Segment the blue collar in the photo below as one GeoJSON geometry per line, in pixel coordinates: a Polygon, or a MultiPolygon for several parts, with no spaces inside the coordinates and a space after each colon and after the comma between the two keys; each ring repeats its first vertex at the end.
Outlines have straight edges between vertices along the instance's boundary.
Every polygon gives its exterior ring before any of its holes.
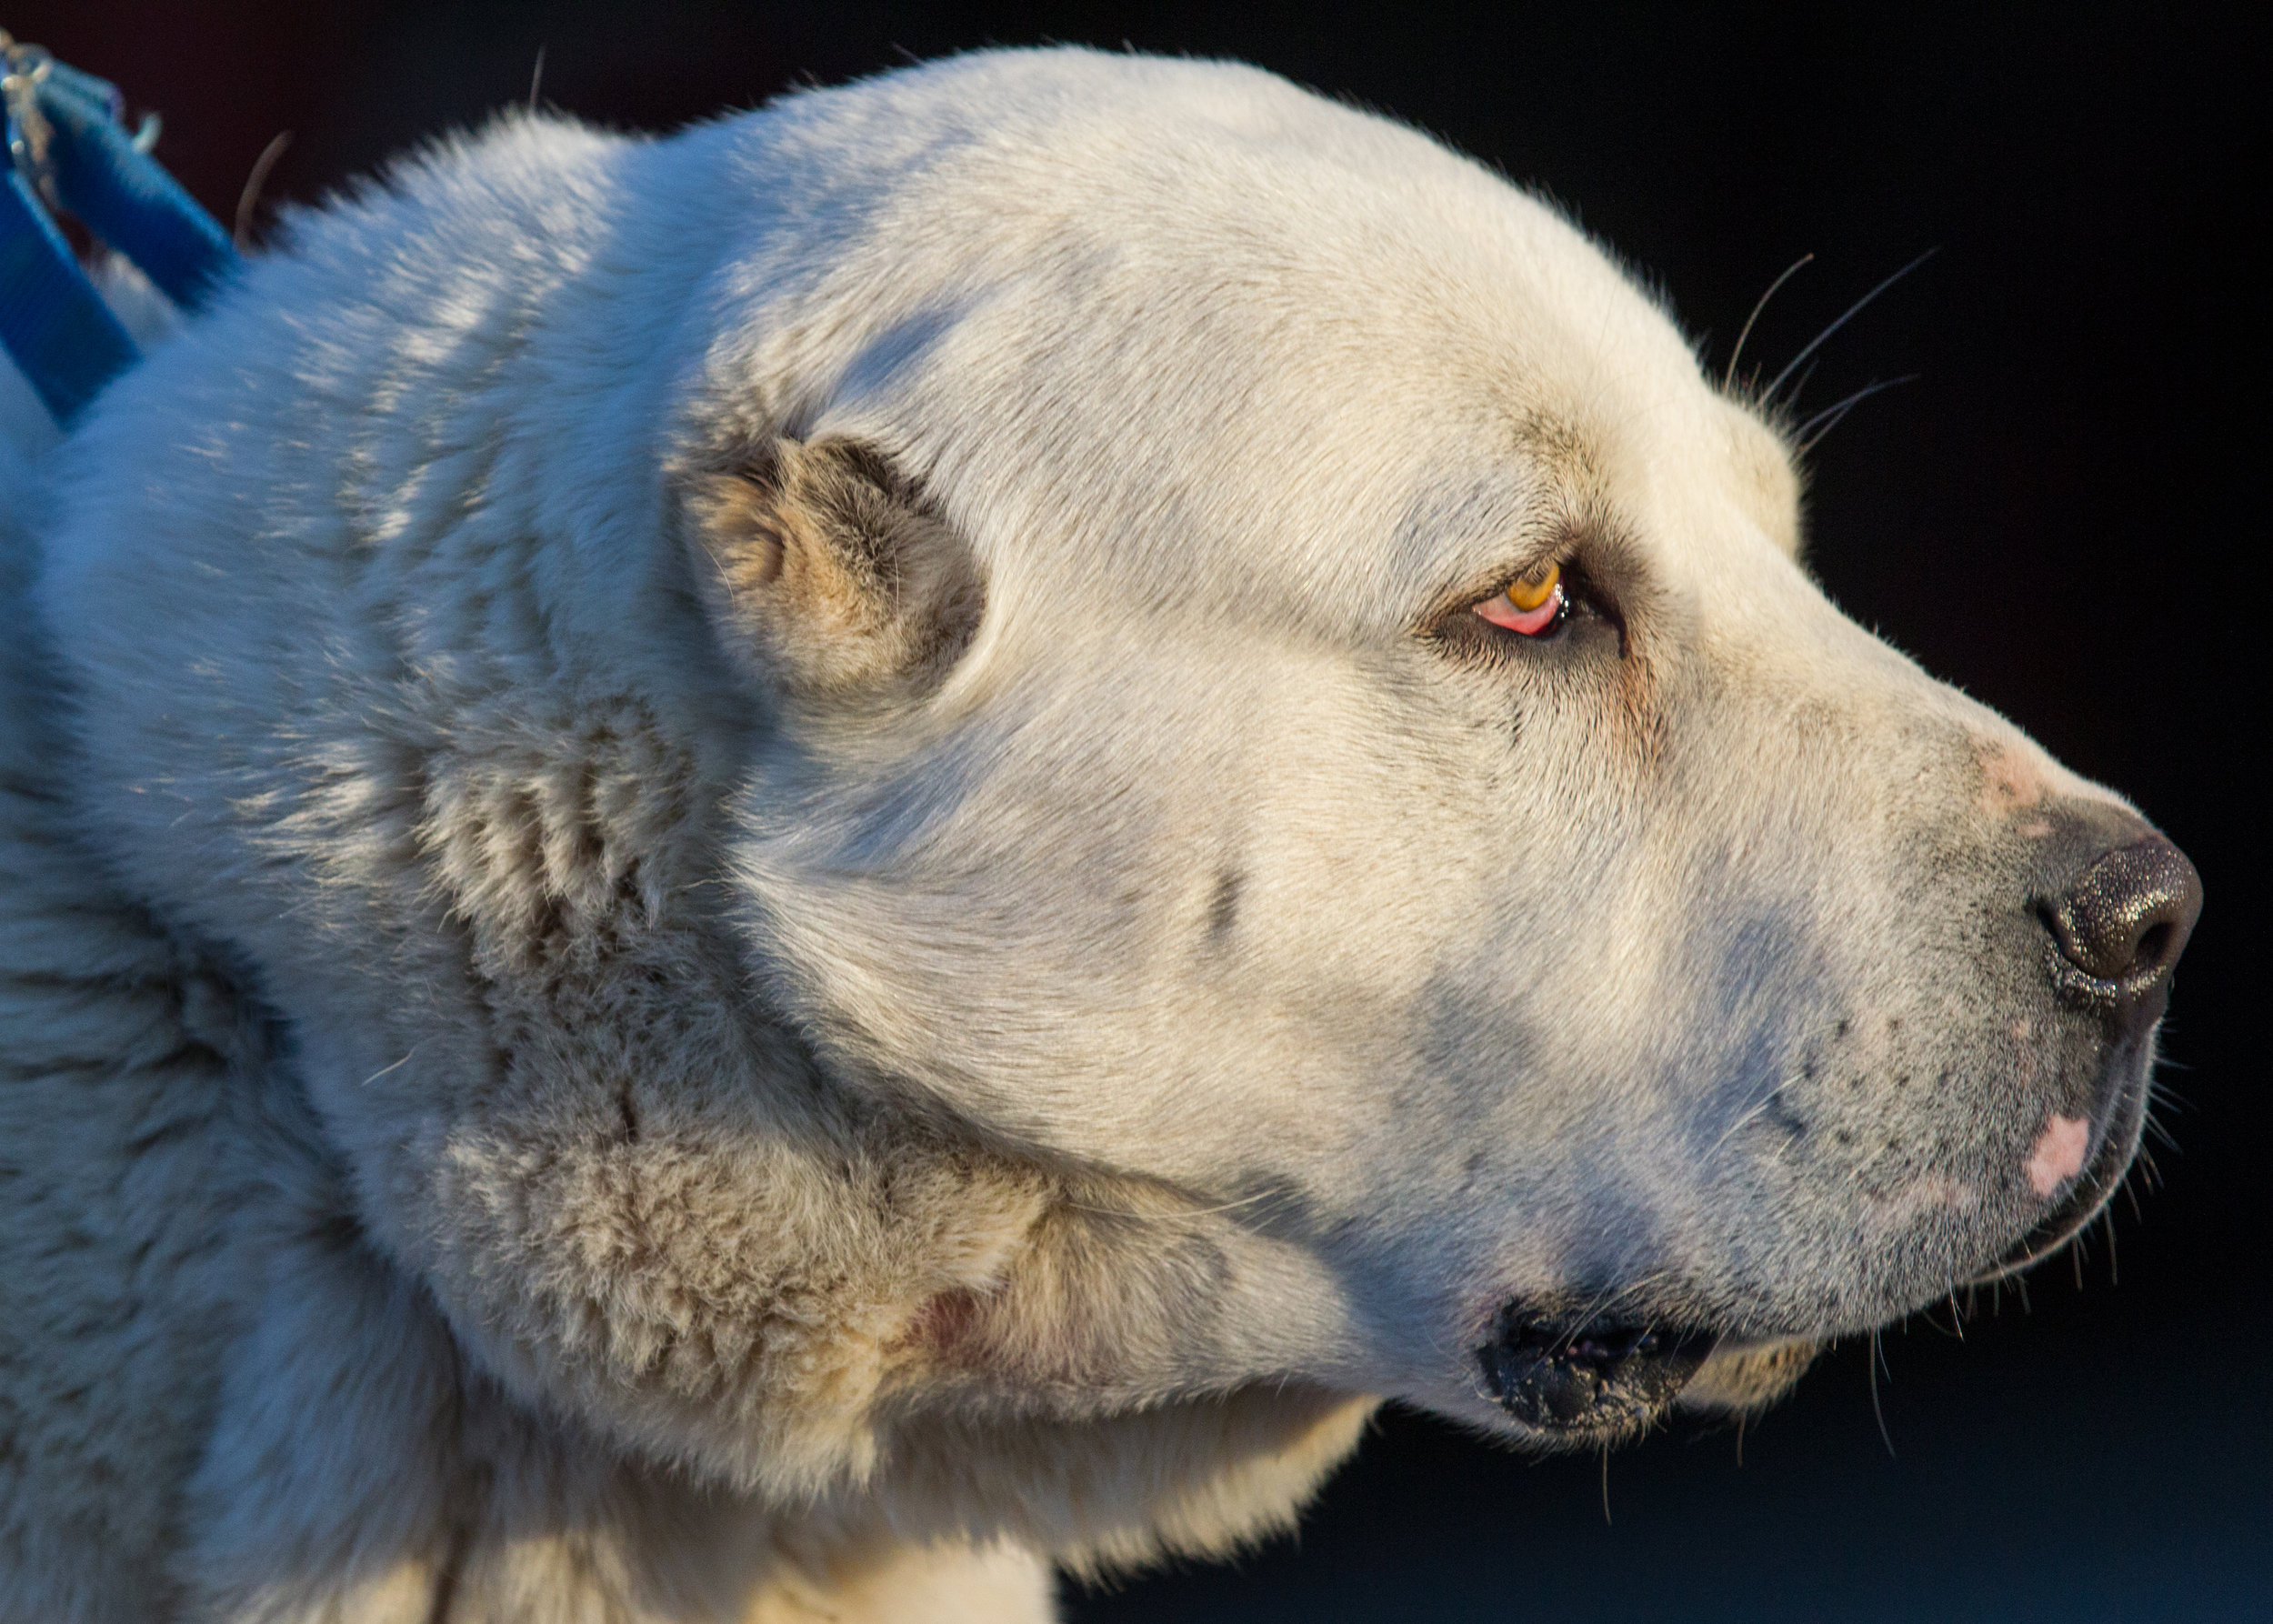
{"type": "Polygon", "coordinates": [[[149,155],[157,124],[149,118],[138,137],[126,132],[116,89],[0,32],[0,100],[4,100],[9,162],[0,193],[0,341],[59,424],[67,429],[108,381],[138,360],[139,349],[84,273],[53,216],[66,212],[139,268],[177,308],[193,312],[209,300],[240,268],[243,260],[221,226],[149,155]]]}

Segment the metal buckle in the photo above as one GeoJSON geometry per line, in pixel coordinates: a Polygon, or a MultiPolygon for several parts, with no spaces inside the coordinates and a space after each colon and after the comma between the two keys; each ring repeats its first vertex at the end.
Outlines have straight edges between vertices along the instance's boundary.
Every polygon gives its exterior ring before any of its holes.
{"type": "Polygon", "coordinates": [[[0,30],[0,59],[5,59],[5,75],[0,76],[0,102],[5,104],[6,145],[14,166],[52,211],[57,205],[49,155],[53,129],[38,105],[37,87],[50,74],[54,59],[43,46],[20,44],[0,30]]]}

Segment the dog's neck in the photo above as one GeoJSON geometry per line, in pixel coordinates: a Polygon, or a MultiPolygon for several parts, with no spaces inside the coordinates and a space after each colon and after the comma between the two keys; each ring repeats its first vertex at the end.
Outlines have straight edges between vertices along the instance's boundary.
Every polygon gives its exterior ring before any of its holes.
{"type": "Polygon", "coordinates": [[[65,551],[149,528],[131,492],[172,480],[163,459],[190,446],[249,506],[173,515],[165,555],[72,574],[46,606],[86,703],[78,717],[86,814],[116,868],[183,936],[224,944],[291,1028],[295,1065],[371,1245],[439,1302],[458,1341],[516,1398],[639,1456],[679,1462],[772,1504],[872,1503],[920,1482],[963,1521],[1078,1553],[1214,1548],[1280,1519],[1352,1440],[1366,1405],[1276,1382],[1237,1358],[1240,1304],[1145,1286],[1160,1270],[1237,1280],[1259,1237],[1227,1219],[1145,1209],[1146,1193],[1021,1157],[832,1077],[761,994],[767,967],[730,919],[729,812],[768,708],[713,644],[666,513],[673,369],[644,364],[686,311],[700,266],[675,259],[665,286],[626,287],[605,247],[641,217],[626,179],[642,147],[530,124],[451,159],[448,189],[423,183],[321,223],[270,269],[283,296],[380,330],[366,344],[292,356],[241,399],[227,316],[190,327],[129,376],[165,431],[126,412],[94,425],[84,455],[118,476],[65,521],[65,551]],[[396,294],[361,268],[384,260],[420,285],[396,294]],[[100,443],[119,421],[147,443],[100,443]]]}

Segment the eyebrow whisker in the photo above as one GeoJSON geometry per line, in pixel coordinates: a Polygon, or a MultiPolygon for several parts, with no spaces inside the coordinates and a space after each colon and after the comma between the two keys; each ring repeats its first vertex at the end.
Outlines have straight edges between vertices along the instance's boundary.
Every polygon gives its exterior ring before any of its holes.
{"type": "Polygon", "coordinates": [[[1776,293],[1797,272],[1814,259],[1814,254],[1810,252],[1802,255],[1776,277],[1758,299],[1740,329],[1725,370],[1723,384],[1724,391],[1732,386],[1734,376],[1747,341],[1756,323],[1776,293]]]}
{"type": "Polygon", "coordinates": [[[1793,432],[1794,450],[1803,456],[1831,431],[1855,406],[1872,396],[1917,379],[1921,375],[1914,373],[1869,384],[1807,419],[1793,432]]]}
{"type": "Polygon", "coordinates": [[[1877,284],[1851,305],[1794,356],[1768,385],[1762,396],[1762,400],[1773,400],[1785,382],[1797,367],[1825,342],[1882,294],[1938,252],[1938,246],[1926,250],[1877,284]]]}

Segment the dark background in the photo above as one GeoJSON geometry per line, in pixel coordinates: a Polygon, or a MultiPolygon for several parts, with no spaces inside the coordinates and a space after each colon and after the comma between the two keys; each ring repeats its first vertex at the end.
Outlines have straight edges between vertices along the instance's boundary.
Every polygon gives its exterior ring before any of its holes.
{"type": "Polygon", "coordinates": [[[225,221],[271,135],[294,131],[266,196],[309,201],[408,142],[526,97],[541,47],[544,101],[606,123],[651,128],[960,47],[1056,39],[1246,58],[1419,124],[1556,197],[1661,287],[1717,367],[1761,290],[1801,253],[1817,256],[1761,317],[1747,353],[1771,373],[1867,287],[1927,247],[1939,253],[1827,344],[1806,399],[1820,406],[1877,379],[1918,377],[1862,405],[1812,456],[1811,564],[1846,609],[2028,728],[2068,763],[2128,792],[2198,860],[2209,897],[2168,1018],[2155,1168],[2117,1208],[2121,1282],[2104,1236],[2077,1269],[2063,1257],[1952,1336],[1946,1314],[1887,1334],[1875,1415],[1867,1347],[1830,1356],[1792,1400],[1745,1432],[1687,1425],[1609,1459],[1523,1461],[1415,1417],[1392,1415],[1302,1529],[1231,1568],[1187,1569],[1075,1596],[1076,1619],[1844,1619],[2128,1620],[2273,1618],[2273,1369],[2265,1173],[2273,1131],[2248,987],[2266,898],[2257,848],[2268,599],[2243,575],[2265,543],[2265,256],[2251,248],[2268,197],[2263,42],[2199,15],[2095,6],[1983,14],[1614,5],[1290,11],[1204,6],[704,5],[686,0],[573,0],[558,5],[151,5],[0,0],[0,22],[166,115],[161,157],[225,221]]]}

